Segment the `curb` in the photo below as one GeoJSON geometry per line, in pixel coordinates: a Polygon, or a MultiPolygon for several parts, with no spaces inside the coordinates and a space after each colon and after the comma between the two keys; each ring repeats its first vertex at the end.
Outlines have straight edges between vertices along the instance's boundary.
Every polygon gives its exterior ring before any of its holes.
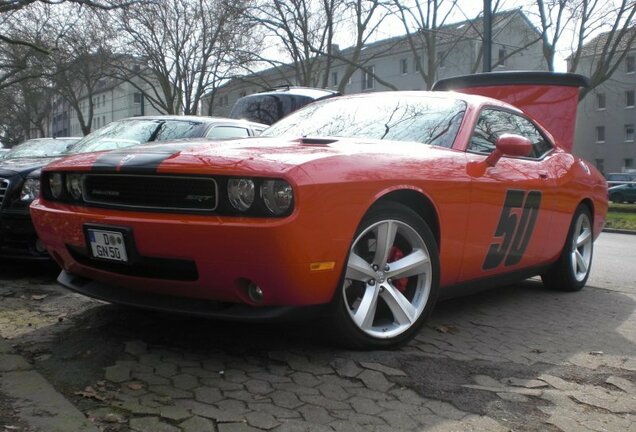
{"type": "Polygon", "coordinates": [[[605,228],[601,231],[604,232],[610,233],[621,234],[636,235],[636,231],[634,230],[612,229],[614,228],[605,228]]]}
{"type": "Polygon", "coordinates": [[[17,417],[35,431],[60,432],[98,432],[97,428],[69,401],[60,393],[20,355],[14,353],[10,345],[0,337],[0,392],[8,397],[11,401],[17,417]]]}

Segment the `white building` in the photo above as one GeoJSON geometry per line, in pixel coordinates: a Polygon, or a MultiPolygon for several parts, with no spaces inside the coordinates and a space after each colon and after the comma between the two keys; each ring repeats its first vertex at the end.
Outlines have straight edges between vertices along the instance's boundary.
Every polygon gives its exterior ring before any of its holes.
{"type": "MultiPolygon", "coordinates": [[[[632,46],[609,80],[600,85],[587,95],[578,107],[574,152],[597,166],[602,173],[636,170],[636,47],[632,46]]],[[[586,45],[577,72],[590,76],[607,37],[607,32],[595,38],[586,45]]],[[[629,38],[624,36],[622,50],[627,49],[626,42],[629,38]]]]}
{"type": "MultiPolygon", "coordinates": [[[[492,46],[494,70],[547,70],[547,65],[543,58],[539,32],[520,9],[498,13],[493,16],[493,41],[492,46]]],[[[424,65],[427,61],[427,53],[423,50],[415,56],[405,35],[382,40],[368,45],[362,50],[361,62],[377,76],[401,90],[426,90],[426,84],[418,69],[417,56],[424,65]]],[[[437,55],[439,64],[436,79],[473,73],[483,70],[481,62],[483,23],[480,18],[445,26],[439,29],[437,55]]],[[[290,64],[282,67],[267,69],[255,74],[235,78],[216,90],[211,114],[221,116],[227,116],[236,100],[243,96],[276,86],[298,84],[294,78],[294,69],[290,64]]],[[[392,90],[388,87],[383,85],[362,69],[358,69],[346,85],[344,94],[392,90]]],[[[335,60],[329,72],[329,89],[337,89],[347,65],[343,61],[335,60]]],[[[351,48],[341,50],[341,55],[347,58],[351,48]]],[[[203,103],[203,112],[207,113],[208,96],[203,103]]],[[[314,86],[318,86],[320,81],[317,77],[314,81],[314,86]]]]}

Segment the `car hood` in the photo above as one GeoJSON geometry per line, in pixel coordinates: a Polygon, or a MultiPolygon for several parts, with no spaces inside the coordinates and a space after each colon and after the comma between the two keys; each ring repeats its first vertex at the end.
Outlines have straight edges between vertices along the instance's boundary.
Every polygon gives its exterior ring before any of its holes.
{"type": "Polygon", "coordinates": [[[216,141],[174,142],[155,144],[107,152],[82,154],[66,158],[51,165],[46,169],[55,169],[104,172],[159,173],[187,173],[198,174],[215,173],[227,175],[282,175],[294,169],[328,160],[350,158],[359,166],[379,160],[387,161],[393,158],[423,153],[432,158],[439,152],[449,150],[423,144],[363,139],[337,138],[274,138],[255,138],[227,141],[216,141]],[[423,152],[423,147],[428,149],[423,152]]]}
{"type": "Polygon", "coordinates": [[[6,174],[14,174],[18,173],[24,175],[26,175],[60,158],[58,157],[51,157],[49,158],[24,158],[4,159],[0,159],[0,172],[4,172],[6,174]]]}

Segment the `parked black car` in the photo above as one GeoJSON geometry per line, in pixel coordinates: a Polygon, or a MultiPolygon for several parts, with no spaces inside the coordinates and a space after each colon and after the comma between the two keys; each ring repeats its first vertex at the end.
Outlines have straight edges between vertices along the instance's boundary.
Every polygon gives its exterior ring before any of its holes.
{"type": "Polygon", "coordinates": [[[340,93],[331,90],[303,87],[282,87],[245,96],[237,100],[230,113],[230,117],[234,119],[243,119],[270,125],[294,111],[312,102],[340,95],[340,93]]]}
{"type": "Polygon", "coordinates": [[[607,179],[608,187],[617,186],[625,184],[636,184],[636,172],[627,172],[625,173],[609,173],[606,178],[607,179]]]}
{"type": "Polygon", "coordinates": [[[77,142],[81,138],[43,138],[29,140],[11,149],[0,157],[0,255],[35,257],[46,256],[44,245],[38,240],[31,222],[29,211],[30,204],[39,194],[39,183],[40,169],[46,164],[58,158],[67,151],[68,147],[77,142]]]}
{"type": "Polygon", "coordinates": [[[150,142],[172,140],[183,138],[199,138],[224,139],[255,136],[268,126],[260,124],[224,118],[187,116],[155,116],[153,117],[134,117],[113,122],[83,138],[47,138],[30,140],[15,147],[0,157],[0,256],[28,259],[48,259],[48,254],[36,234],[31,221],[29,210],[30,203],[39,195],[41,168],[64,155],[124,148],[150,142]]]}

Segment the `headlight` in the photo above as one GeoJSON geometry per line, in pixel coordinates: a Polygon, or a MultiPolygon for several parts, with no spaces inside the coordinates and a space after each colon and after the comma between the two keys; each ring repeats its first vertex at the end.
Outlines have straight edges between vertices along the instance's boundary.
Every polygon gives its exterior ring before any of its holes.
{"type": "Polygon", "coordinates": [[[24,183],[20,195],[20,199],[23,201],[32,201],[39,196],[40,188],[40,180],[36,178],[28,178],[24,183]]]}
{"type": "Polygon", "coordinates": [[[231,204],[234,208],[240,211],[246,211],[251,207],[254,201],[255,193],[254,180],[241,178],[239,179],[232,179],[228,180],[228,197],[231,204]]]}
{"type": "Polygon", "coordinates": [[[62,196],[64,184],[63,177],[61,173],[52,173],[49,177],[49,187],[53,198],[58,199],[62,196]]]}
{"type": "Polygon", "coordinates": [[[293,201],[293,192],[291,186],[286,181],[280,180],[265,180],[261,187],[261,195],[266,206],[271,213],[275,215],[281,215],[287,212],[291,208],[293,201]]]}
{"type": "Polygon", "coordinates": [[[68,192],[74,199],[78,200],[82,198],[82,178],[80,174],[68,174],[66,177],[66,188],[68,192]]]}

